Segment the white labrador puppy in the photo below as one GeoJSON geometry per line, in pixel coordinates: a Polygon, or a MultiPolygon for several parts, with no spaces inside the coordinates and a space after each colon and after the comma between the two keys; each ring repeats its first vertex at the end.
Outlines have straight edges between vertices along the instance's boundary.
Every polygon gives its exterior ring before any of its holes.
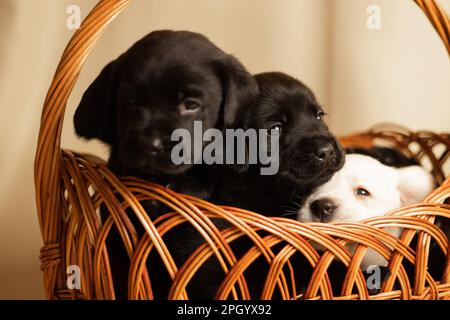
{"type": "MultiPolygon", "coordinates": [[[[318,188],[307,198],[302,208],[298,211],[297,220],[304,222],[327,222],[344,221],[357,222],[369,218],[383,215],[392,210],[403,206],[420,202],[434,189],[433,176],[423,168],[417,165],[400,168],[396,168],[385,165],[370,156],[358,154],[348,154],[343,168],[333,176],[331,180],[318,188]]],[[[364,270],[371,265],[386,266],[386,262],[380,255],[372,250],[369,250],[364,258],[362,265],[364,270]]],[[[397,237],[400,233],[400,229],[388,230],[397,237]]]]}

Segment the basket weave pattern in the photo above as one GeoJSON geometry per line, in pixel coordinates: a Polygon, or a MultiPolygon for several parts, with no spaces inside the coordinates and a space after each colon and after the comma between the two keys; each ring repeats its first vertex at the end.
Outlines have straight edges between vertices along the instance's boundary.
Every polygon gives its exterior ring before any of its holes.
{"type": "MultiPolygon", "coordinates": [[[[85,20],[80,30],[76,32],[64,52],[47,95],[43,110],[35,163],[36,199],[40,226],[44,244],[40,256],[46,296],[50,299],[114,299],[114,289],[105,242],[112,226],[116,224],[131,261],[128,285],[130,299],[153,299],[153,293],[145,262],[150,252],[155,249],[161,257],[173,281],[169,299],[188,299],[185,288],[198,268],[210,257],[214,255],[227,275],[215,298],[251,298],[243,273],[257,257],[264,257],[271,267],[266,277],[261,299],[270,299],[276,289],[286,299],[444,299],[450,297],[450,251],[447,237],[434,223],[436,217],[450,219],[450,206],[443,203],[450,197],[450,179],[444,180],[449,176],[450,160],[450,135],[427,132],[414,132],[392,125],[379,126],[363,133],[340,138],[344,146],[390,145],[430,166],[439,186],[423,203],[399,209],[386,216],[368,220],[363,223],[305,224],[282,218],[271,218],[235,208],[217,206],[201,200],[179,194],[160,186],[133,177],[118,178],[96,157],[61,149],[60,140],[65,106],[87,56],[106,27],[131,1],[127,0],[101,0],[85,20]],[[166,232],[186,221],[194,226],[206,240],[182,266],[177,266],[162,238],[166,232]],[[381,292],[370,296],[359,265],[368,247],[374,249],[388,260],[392,276],[383,285],[381,292]],[[305,292],[300,296],[294,284],[295,273],[289,262],[294,253],[300,253],[309,261],[314,271],[305,292]],[[433,279],[427,270],[431,238],[447,257],[443,279],[433,279]],[[332,294],[327,268],[334,259],[341,261],[348,270],[339,295],[332,294]],[[160,201],[172,209],[171,213],[165,214],[152,222],[139,202],[147,199],[160,201]],[[82,271],[81,290],[68,290],[66,268],[71,265],[78,265],[82,271]],[[242,237],[252,239],[254,247],[238,260],[228,244],[242,237]],[[134,213],[147,233],[140,239],[125,210],[134,213]],[[233,226],[220,232],[211,221],[212,217],[226,220],[233,226]],[[399,239],[384,231],[385,227],[400,227],[404,229],[399,239]],[[99,219],[98,212],[99,205],[105,205],[111,214],[104,222],[99,219]],[[408,278],[404,266],[405,260],[414,265],[414,279],[408,278]],[[308,240],[317,242],[327,249],[324,253],[317,253],[308,240]],[[359,244],[352,254],[344,246],[349,243],[359,244]],[[413,237],[418,237],[417,246],[409,248],[413,237]],[[259,236],[257,230],[266,230],[266,236],[259,236]],[[273,248],[281,245],[282,249],[275,252],[273,248]]],[[[415,0],[417,4],[423,9],[450,52],[450,22],[444,11],[432,0],[415,0]]]]}

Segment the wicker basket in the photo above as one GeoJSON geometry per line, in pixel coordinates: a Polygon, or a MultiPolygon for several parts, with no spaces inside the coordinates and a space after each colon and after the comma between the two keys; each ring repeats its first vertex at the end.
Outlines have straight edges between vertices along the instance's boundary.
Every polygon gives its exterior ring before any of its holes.
{"type": "MultiPolygon", "coordinates": [[[[86,58],[105,28],[132,1],[128,0],[101,0],[93,10],[73,37],[63,54],[44,104],[35,163],[36,198],[40,227],[44,243],[40,256],[46,295],[48,299],[115,299],[105,240],[114,223],[118,228],[131,260],[131,266],[128,284],[130,299],[153,299],[152,290],[145,263],[150,251],[155,250],[159,253],[173,281],[169,299],[188,299],[185,288],[194,273],[209,256],[215,255],[228,276],[217,293],[217,299],[251,297],[242,272],[258,257],[263,256],[270,265],[261,298],[271,298],[276,289],[284,299],[298,298],[298,294],[290,283],[294,274],[285,271],[293,254],[300,253],[306,257],[314,270],[302,299],[444,299],[450,297],[450,254],[448,238],[434,223],[436,217],[450,219],[450,206],[443,203],[450,197],[450,182],[444,169],[450,166],[450,135],[427,132],[411,132],[403,128],[388,126],[377,127],[364,133],[342,138],[342,143],[347,146],[369,146],[381,143],[397,147],[406,154],[428,164],[440,186],[422,203],[397,210],[389,215],[356,224],[349,223],[327,224],[302,224],[296,221],[279,218],[270,218],[235,208],[216,206],[202,200],[180,195],[162,187],[132,177],[119,179],[98,158],[61,149],[60,140],[65,106],[86,58]],[[176,266],[162,238],[163,234],[187,219],[207,240],[183,266],[176,266]],[[380,293],[370,295],[359,266],[367,247],[376,250],[388,260],[392,276],[384,283],[380,293]],[[431,238],[447,257],[442,279],[433,279],[427,270],[431,238]],[[336,258],[348,267],[340,295],[333,294],[327,273],[329,265],[336,258]],[[148,217],[139,202],[144,199],[155,199],[171,207],[174,211],[153,221],[148,217]],[[254,248],[238,261],[228,244],[240,237],[248,237],[254,244],[254,248]],[[69,290],[66,285],[68,265],[77,265],[82,269],[81,290],[69,290]],[[126,207],[134,213],[146,231],[145,237],[139,238],[125,211],[126,207]],[[210,221],[211,216],[228,220],[233,227],[221,233],[210,221]],[[382,229],[393,226],[405,228],[399,240],[382,229]],[[102,203],[108,208],[110,215],[102,224],[96,211],[102,203]],[[309,239],[320,242],[328,251],[319,255],[310,244],[309,239]],[[352,255],[343,245],[349,242],[358,243],[357,249],[352,255]],[[406,276],[405,263],[414,265],[413,278],[406,276]],[[256,230],[266,230],[265,236],[260,236],[256,230]],[[418,244],[409,248],[414,237],[418,244]],[[273,248],[281,245],[282,249],[275,252],[273,248]]],[[[450,23],[444,11],[432,0],[415,0],[428,16],[450,52],[450,23]]]]}

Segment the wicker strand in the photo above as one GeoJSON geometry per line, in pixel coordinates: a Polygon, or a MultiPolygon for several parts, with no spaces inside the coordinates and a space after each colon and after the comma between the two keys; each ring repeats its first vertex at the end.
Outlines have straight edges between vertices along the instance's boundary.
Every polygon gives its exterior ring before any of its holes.
{"type": "Polygon", "coordinates": [[[430,21],[442,40],[450,56],[450,19],[445,10],[440,7],[434,0],[414,0],[420,7],[424,12],[430,21]]]}

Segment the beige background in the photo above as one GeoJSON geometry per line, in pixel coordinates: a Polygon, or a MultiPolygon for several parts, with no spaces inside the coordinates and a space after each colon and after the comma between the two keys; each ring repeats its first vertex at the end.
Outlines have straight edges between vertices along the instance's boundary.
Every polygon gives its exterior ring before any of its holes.
{"type": "MultiPolygon", "coordinates": [[[[162,28],[181,29],[202,32],[223,49],[234,54],[254,73],[278,69],[298,77],[310,85],[330,115],[329,120],[332,129],[339,134],[362,129],[382,121],[398,122],[415,129],[421,128],[450,131],[450,66],[447,54],[438,37],[420,10],[409,0],[137,0],[134,4],[111,25],[89,58],[69,102],[63,136],[63,145],[68,148],[91,151],[106,157],[106,150],[97,143],[85,143],[75,139],[71,118],[82,93],[104,65],[149,31],[162,28]],[[382,12],[382,29],[375,31],[366,29],[366,9],[371,4],[380,5],[382,12]]],[[[67,18],[66,9],[69,4],[79,4],[84,17],[97,1],[89,0],[0,0],[0,244],[0,299],[23,298],[43,298],[38,256],[41,243],[34,203],[33,162],[42,104],[60,55],[73,32],[65,27],[67,18]]],[[[450,0],[441,1],[450,9],[450,0]]]]}

